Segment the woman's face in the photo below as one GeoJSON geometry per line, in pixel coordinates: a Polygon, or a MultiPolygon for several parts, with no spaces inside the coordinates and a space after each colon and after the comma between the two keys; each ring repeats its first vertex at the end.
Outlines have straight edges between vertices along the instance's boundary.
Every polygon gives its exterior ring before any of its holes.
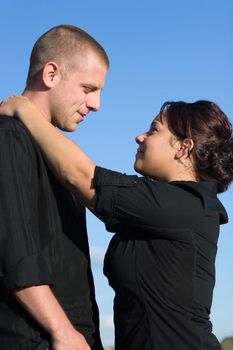
{"type": "Polygon", "coordinates": [[[146,132],[136,137],[136,141],[139,146],[137,150],[136,157],[134,165],[135,170],[139,173],[145,176],[149,176],[157,179],[163,181],[171,181],[174,176],[173,172],[174,166],[177,161],[176,158],[176,154],[180,146],[180,143],[174,135],[169,131],[166,120],[165,115],[162,119],[157,116],[152,122],[149,131],[146,132]]]}

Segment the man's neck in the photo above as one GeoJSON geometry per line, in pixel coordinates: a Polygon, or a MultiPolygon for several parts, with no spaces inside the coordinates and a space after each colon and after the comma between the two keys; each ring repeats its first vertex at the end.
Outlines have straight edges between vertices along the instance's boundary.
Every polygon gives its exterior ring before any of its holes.
{"type": "Polygon", "coordinates": [[[44,118],[51,122],[51,117],[49,112],[48,112],[49,110],[46,99],[45,98],[45,92],[30,90],[26,88],[21,95],[27,97],[31,103],[33,103],[40,112],[44,118]]]}

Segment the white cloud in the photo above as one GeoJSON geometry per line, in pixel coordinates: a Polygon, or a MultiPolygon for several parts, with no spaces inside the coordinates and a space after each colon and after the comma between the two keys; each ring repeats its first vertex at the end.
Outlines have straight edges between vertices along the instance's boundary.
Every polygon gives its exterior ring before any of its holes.
{"type": "Polygon", "coordinates": [[[100,317],[101,328],[106,329],[112,329],[114,328],[113,321],[113,315],[111,314],[105,314],[101,316],[100,317]]]}
{"type": "Polygon", "coordinates": [[[92,247],[90,250],[91,260],[93,268],[94,267],[101,267],[103,266],[103,262],[106,251],[104,248],[100,247],[92,247]]]}

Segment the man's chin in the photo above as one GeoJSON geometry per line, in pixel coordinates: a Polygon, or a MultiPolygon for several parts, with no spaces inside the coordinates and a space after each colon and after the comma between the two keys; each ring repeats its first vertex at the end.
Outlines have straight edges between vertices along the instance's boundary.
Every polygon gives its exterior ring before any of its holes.
{"type": "Polygon", "coordinates": [[[75,124],[71,126],[59,127],[59,129],[65,132],[73,132],[77,130],[78,128],[78,124],[75,124]]]}

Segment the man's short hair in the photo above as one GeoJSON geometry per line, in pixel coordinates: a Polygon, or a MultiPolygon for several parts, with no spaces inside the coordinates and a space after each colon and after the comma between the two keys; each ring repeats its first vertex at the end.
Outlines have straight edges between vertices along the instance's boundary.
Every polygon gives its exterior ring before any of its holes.
{"type": "Polygon", "coordinates": [[[72,67],[72,59],[76,54],[80,55],[80,58],[84,58],[86,53],[91,50],[96,53],[106,66],[109,67],[109,59],[104,49],[96,40],[83,30],[73,25],[67,25],[63,24],[52,28],[38,38],[31,52],[29,70],[27,80],[27,86],[31,84],[41,71],[47,62],[54,61],[59,64],[64,64],[69,69],[69,63],[72,67]]]}

